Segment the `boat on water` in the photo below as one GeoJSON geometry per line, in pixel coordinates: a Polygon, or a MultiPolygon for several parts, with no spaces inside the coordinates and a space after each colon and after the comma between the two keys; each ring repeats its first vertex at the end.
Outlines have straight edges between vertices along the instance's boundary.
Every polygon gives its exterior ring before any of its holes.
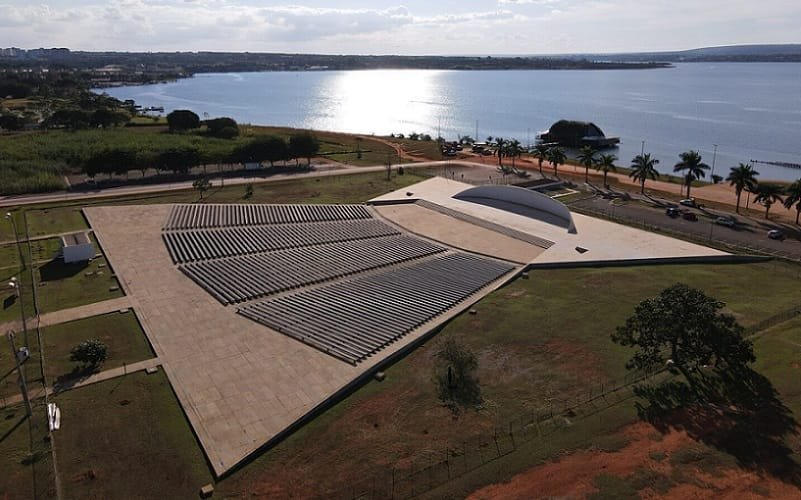
{"type": "Polygon", "coordinates": [[[540,143],[557,145],[562,147],[579,148],[585,146],[589,146],[595,149],[602,149],[616,147],[620,142],[620,137],[606,136],[602,130],[592,122],[588,122],[569,120],[560,120],[551,125],[550,129],[536,136],[540,143]]]}

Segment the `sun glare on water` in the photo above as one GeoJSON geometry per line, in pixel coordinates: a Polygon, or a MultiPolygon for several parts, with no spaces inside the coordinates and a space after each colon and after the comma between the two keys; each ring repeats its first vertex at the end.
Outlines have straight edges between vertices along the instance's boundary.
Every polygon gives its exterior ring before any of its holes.
{"type": "Polygon", "coordinates": [[[437,131],[430,129],[430,124],[437,123],[448,104],[438,83],[441,73],[437,71],[398,70],[342,71],[326,88],[320,89],[320,93],[325,95],[324,102],[328,101],[330,109],[320,110],[322,114],[313,126],[318,129],[380,134],[420,132],[433,134],[437,131]]]}

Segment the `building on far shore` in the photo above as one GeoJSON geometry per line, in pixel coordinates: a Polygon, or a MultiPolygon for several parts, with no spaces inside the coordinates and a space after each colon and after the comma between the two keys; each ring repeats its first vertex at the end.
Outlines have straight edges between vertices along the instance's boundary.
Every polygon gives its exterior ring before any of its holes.
{"type": "Polygon", "coordinates": [[[95,255],[95,250],[91,240],[87,232],[80,232],[61,236],[61,242],[62,246],[61,251],[63,259],[65,263],[73,263],[91,260],[95,255]]]}

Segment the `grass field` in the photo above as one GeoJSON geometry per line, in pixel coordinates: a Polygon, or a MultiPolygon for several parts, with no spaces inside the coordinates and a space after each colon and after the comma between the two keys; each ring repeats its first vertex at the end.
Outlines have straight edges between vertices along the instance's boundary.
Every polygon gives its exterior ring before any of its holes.
{"type": "MultiPolygon", "coordinates": [[[[438,336],[456,335],[479,356],[479,373],[485,404],[480,411],[466,411],[455,420],[447,409],[438,404],[432,379],[437,340],[429,342],[387,370],[387,381],[370,383],[220,485],[219,489],[231,495],[251,490],[303,496],[326,484],[337,491],[393,464],[411,467],[408,457],[416,457],[418,465],[426,463],[426,450],[442,450],[479,435],[489,435],[516,415],[581,394],[591,387],[622,377],[629,352],[610,341],[609,336],[642,298],[655,295],[663,288],[681,280],[727,302],[730,309],[745,324],[752,324],[795,305],[800,267],[777,263],[722,266],[674,266],[534,271],[528,280],[519,280],[484,299],[476,307],[477,315],[462,315],[448,325],[438,336]],[[751,282],[768,277],[771,287],[757,299],[752,293],[751,282]],[[341,456],[359,457],[359,465],[341,460],[341,456]],[[304,482],[309,470],[315,470],[314,481],[304,482]],[[299,478],[290,483],[285,478],[299,478]]],[[[600,433],[614,433],[622,424],[635,421],[632,406],[625,404],[602,413],[571,429],[570,436],[553,435],[551,444],[537,443],[540,452],[509,457],[503,474],[511,474],[536,463],[543,450],[590,445],[600,433]]],[[[445,496],[458,495],[478,484],[503,479],[491,466],[487,475],[479,474],[454,490],[445,489],[445,496]]]]}
{"type": "Polygon", "coordinates": [[[45,313],[92,303],[119,297],[124,295],[105,258],[99,257],[87,263],[82,262],[66,264],[59,260],[54,260],[39,266],[37,270],[37,276],[39,280],[37,287],[39,308],[41,313],[45,313]]]}
{"type": "Polygon", "coordinates": [[[112,313],[55,325],[42,329],[44,348],[47,355],[46,372],[47,378],[51,385],[60,380],[65,380],[84,374],[77,371],[77,364],[69,360],[71,349],[80,342],[92,338],[102,341],[108,348],[108,358],[99,369],[109,369],[152,358],[154,354],[133,312],[123,313],[112,313]]]}
{"type": "Polygon", "coordinates": [[[52,235],[79,230],[88,229],[88,225],[85,220],[81,211],[80,207],[70,207],[52,210],[48,209],[32,210],[27,212],[28,229],[30,237],[34,237],[48,235],[52,235]]]}
{"type": "Polygon", "coordinates": [[[34,417],[26,418],[24,407],[19,405],[0,409],[0,482],[0,495],[5,499],[56,498],[52,459],[51,456],[43,400],[34,403],[34,417]]]}
{"type": "MultiPolygon", "coordinates": [[[[801,267],[775,262],[757,264],[673,266],[533,271],[528,280],[519,279],[476,304],[477,314],[457,317],[437,337],[387,369],[385,382],[372,381],[279,444],[216,485],[218,495],[262,494],[272,497],[303,496],[324,491],[341,491],[376,474],[385,474],[392,465],[402,472],[419,468],[451,446],[478,436],[488,436],[518,414],[584,393],[588,387],[620,378],[625,372],[623,364],[629,353],[609,340],[609,333],[629,315],[636,303],[678,280],[696,286],[723,300],[743,324],[754,324],[797,305],[795,298],[801,267]],[[456,335],[477,354],[484,404],[480,410],[467,410],[456,417],[437,400],[432,380],[434,354],[439,339],[456,335]],[[757,279],[772,283],[755,298],[750,285],[757,279]]],[[[135,375],[59,395],[64,415],[80,415],[67,432],[59,431],[57,442],[67,496],[124,497],[135,486],[153,491],[195,491],[209,474],[187,424],[165,382],[153,385],[145,375],[135,375]],[[101,438],[99,444],[82,447],[79,435],[91,424],[101,438]],[[138,485],[124,474],[152,478],[146,486],[138,485]],[[112,449],[126,449],[127,455],[111,453],[112,449]],[[133,405],[140,401],[149,411],[133,405]]],[[[482,485],[500,481],[567,450],[593,448],[615,451],[629,444],[619,433],[620,428],[637,420],[632,399],[573,421],[568,429],[520,445],[517,450],[435,490],[432,497],[460,496],[482,485]]],[[[773,379],[790,406],[798,411],[798,384],[792,376],[801,320],[796,319],[763,333],[757,341],[758,369],[773,379]]],[[[608,478],[597,480],[602,492],[637,490],[644,472],[618,479],[608,478]]],[[[711,463],[731,461],[713,449],[702,454],[711,463]]]]}
{"type": "Polygon", "coordinates": [[[200,487],[212,481],[209,470],[165,375],[160,371],[152,376],[141,372],[59,394],[55,399],[62,412],[62,428],[54,436],[64,498],[126,499],[131,498],[197,498],[200,487]]]}

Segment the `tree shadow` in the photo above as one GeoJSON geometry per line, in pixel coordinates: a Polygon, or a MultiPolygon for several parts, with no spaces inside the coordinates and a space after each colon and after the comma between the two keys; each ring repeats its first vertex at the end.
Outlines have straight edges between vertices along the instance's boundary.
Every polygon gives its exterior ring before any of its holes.
{"type": "Polygon", "coordinates": [[[747,367],[737,370],[715,370],[704,374],[698,373],[692,384],[674,379],[654,387],[639,386],[634,391],[648,403],[637,403],[638,414],[664,433],[672,429],[685,431],[690,437],[735,457],[741,466],[759,473],[769,474],[797,487],[801,487],[801,465],[787,440],[799,435],[799,426],[790,409],[781,401],[778,393],[767,378],[747,367]]]}
{"type": "Polygon", "coordinates": [[[71,389],[71,388],[87,379],[92,375],[97,373],[101,370],[99,365],[82,365],[80,366],[76,366],[69,372],[58,376],[53,385],[53,390],[56,392],[60,392],[71,389]]]}
{"type": "Polygon", "coordinates": [[[86,261],[68,264],[59,259],[54,259],[39,267],[40,277],[43,282],[52,281],[57,281],[75,276],[89,267],[89,262],[86,261]]]}

